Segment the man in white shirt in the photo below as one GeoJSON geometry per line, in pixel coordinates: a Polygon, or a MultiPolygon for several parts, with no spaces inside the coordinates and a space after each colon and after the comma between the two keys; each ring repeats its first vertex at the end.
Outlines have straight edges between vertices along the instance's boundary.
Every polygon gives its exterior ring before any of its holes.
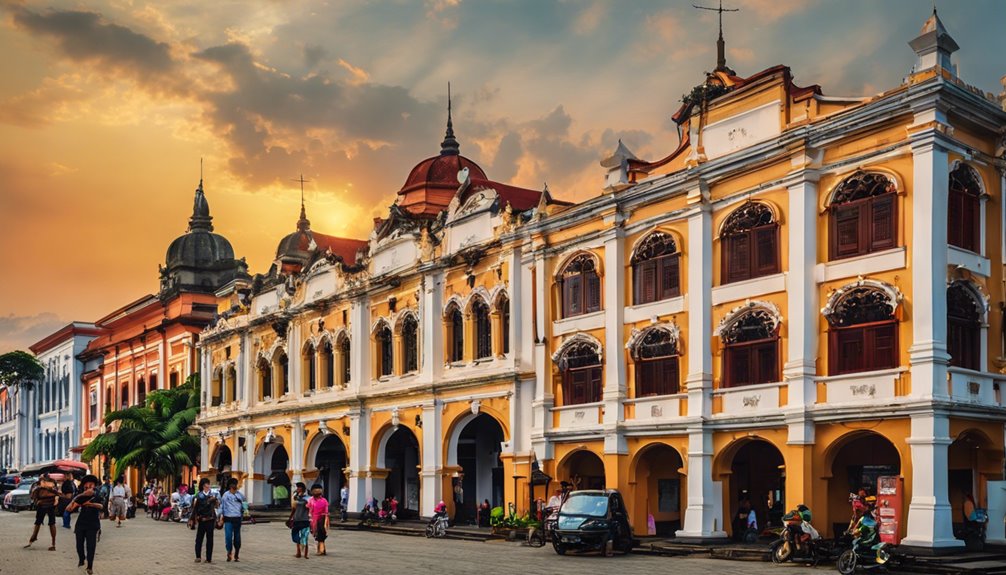
{"type": "Polygon", "coordinates": [[[130,494],[129,490],[126,486],[123,477],[118,477],[110,491],[109,516],[117,521],[117,527],[121,527],[123,519],[126,519],[127,509],[127,498],[130,494]]]}

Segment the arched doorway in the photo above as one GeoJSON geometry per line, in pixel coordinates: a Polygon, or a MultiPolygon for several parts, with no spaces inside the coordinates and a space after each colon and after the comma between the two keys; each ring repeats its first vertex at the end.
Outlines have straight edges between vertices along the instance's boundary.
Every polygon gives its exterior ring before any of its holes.
{"type": "Polygon", "coordinates": [[[729,514],[726,523],[735,539],[741,536],[746,527],[734,522],[742,508],[749,508],[755,512],[759,530],[771,526],[780,526],[785,512],[785,473],[783,456],[777,447],[766,440],[755,438],[743,440],[734,445],[727,485],[729,514]]]}
{"type": "Polygon", "coordinates": [[[317,482],[322,485],[325,497],[333,506],[338,503],[340,490],[345,482],[344,470],[347,466],[348,462],[346,450],[342,441],[338,436],[329,434],[322,439],[316,454],[314,464],[319,473],[317,482]]]}
{"type": "Polygon", "coordinates": [[[217,449],[213,459],[212,466],[216,471],[216,479],[222,490],[226,488],[226,481],[230,478],[232,470],[232,454],[230,448],[225,444],[220,444],[217,449]]]}
{"type": "Polygon", "coordinates": [[[582,449],[569,455],[561,466],[559,480],[569,482],[573,485],[572,489],[604,489],[606,485],[606,478],[603,460],[596,454],[586,449],[582,449]]]}
{"type": "Polygon", "coordinates": [[[454,482],[461,480],[463,503],[456,511],[455,522],[462,523],[475,520],[477,506],[484,500],[488,500],[491,507],[504,505],[504,480],[502,463],[500,459],[501,445],[505,438],[503,428],[496,419],[485,413],[481,413],[472,419],[461,429],[456,442],[456,464],[462,468],[461,477],[454,478],[454,482]]]}
{"type": "Polygon", "coordinates": [[[265,481],[256,481],[255,492],[253,500],[272,507],[289,507],[290,480],[287,471],[289,464],[289,458],[288,453],[281,439],[277,438],[271,442],[262,444],[256,456],[255,467],[255,473],[263,477],[265,481]],[[285,488],[287,496],[281,500],[273,496],[278,485],[285,488]]]}
{"type": "Polygon", "coordinates": [[[965,502],[970,496],[974,501],[976,508],[988,508],[987,480],[1000,480],[1003,475],[1003,450],[995,448],[994,442],[982,431],[971,429],[960,433],[949,447],[948,458],[948,493],[951,506],[955,535],[963,527],[965,516],[964,510],[965,502]]]}
{"type": "Polygon", "coordinates": [[[646,448],[639,454],[635,469],[629,480],[635,482],[631,520],[635,531],[640,534],[647,534],[648,515],[653,515],[656,529],[656,535],[670,537],[681,528],[682,510],[682,477],[679,472],[684,464],[678,451],[665,444],[656,444],[646,448]]]}
{"type": "MultiPolygon", "coordinates": [[[[399,501],[399,518],[405,518],[418,516],[420,511],[419,445],[416,437],[411,430],[401,425],[388,437],[383,449],[383,461],[379,461],[380,466],[386,468],[389,472],[385,482],[383,497],[395,496],[399,501]]],[[[375,488],[375,497],[382,498],[375,488]]]]}
{"type": "Polygon", "coordinates": [[[894,445],[886,438],[874,432],[864,431],[848,435],[833,448],[834,452],[831,468],[832,475],[829,483],[828,496],[828,516],[831,521],[831,535],[840,534],[847,528],[851,513],[849,494],[863,490],[869,495],[876,495],[878,476],[900,475],[901,465],[900,454],[894,445]]]}

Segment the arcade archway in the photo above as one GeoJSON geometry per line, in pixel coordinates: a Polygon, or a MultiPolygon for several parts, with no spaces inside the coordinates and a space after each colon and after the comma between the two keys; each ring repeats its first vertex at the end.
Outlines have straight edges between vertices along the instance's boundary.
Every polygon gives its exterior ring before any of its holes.
{"type": "Polygon", "coordinates": [[[230,448],[225,444],[221,444],[217,448],[212,461],[212,466],[216,473],[216,479],[222,490],[226,488],[226,481],[231,477],[232,469],[232,454],[230,448]]]}
{"type": "Polygon", "coordinates": [[[781,525],[781,519],[785,512],[785,471],[783,455],[775,445],[763,439],[752,438],[738,441],[726,450],[724,464],[729,461],[729,472],[725,476],[724,487],[728,514],[726,524],[734,538],[738,538],[747,527],[736,520],[741,509],[754,510],[759,529],[781,525]]]}
{"type": "Polygon", "coordinates": [[[679,475],[684,463],[677,450],[665,444],[659,443],[644,448],[637,456],[634,472],[630,474],[630,480],[636,482],[632,497],[631,520],[635,531],[640,534],[647,534],[648,515],[653,515],[656,529],[656,535],[670,537],[681,528],[683,476],[679,475]]]}
{"type": "Polygon", "coordinates": [[[344,470],[348,465],[348,459],[346,450],[342,441],[338,436],[329,434],[320,441],[314,461],[315,468],[319,471],[317,480],[322,486],[325,497],[333,506],[338,503],[340,490],[345,482],[344,470]]]}
{"type": "Polygon", "coordinates": [[[956,534],[963,525],[965,517],[965,501],[972,498],[976,508],[988,508],[987,480],[1000,480],[1003,476],[1003,452],[982,430],[970,429],[959,434],[949,447],[948,458],[948,493],[952,511],[952,518],[956,534]]]}
{"type": "Polygon", "coordinates": [[[455,517],[455,521],[475,520],[477,505],[487,499],[492,507],[504,505],[504,480],[502,463],[500,459],[501,445],[505,438],[503,428],[496,419],[485,413],[481,413],[469,421],[461,429],[454,446],[456,463],[462,469],[461,477],[454,480],[461,480],[463,504],[460,509],[461,517],[455,517]]]}
{"type": "Polygon", "coordinates": [[[582,489],[604,489],[606,485],[606,478],[603,460],[596,454],[586,449],[582,449],[569,454],[559,467],[559,480],[571,482],[573,490],[582,489]]]}
{"type": "Polygon", "coordinates": [[[260,448],[256,456],[255,467],[255,473],[265,478],[263,482],[256,481],[256,492],[253,499],[267,505],[277,507],[289,507],[290,481],[288,473],[289,461],[289,455],[281,440],[277,439],[269,443],[264,443],[260,448]],[[276,497],[285,491],[287,497],[276,497]],[[276,489],[280,486],[284,489],[276,489]]]}
{"type": "Polygon", "coordinates": [[[877,479],[882,476],[896,476],[900,474],[901,466],[900,454],[891,441],[877,433],[869,431],[851,433],[838,442],[832,449],[831,477],[828,492],[828,516],[832,522],[831,526],[831,534],[841,534],[848,526],[848,521],[851,516],[849,494],[865,491],[867,495],[877,495],[877,479]]]}
{"type": "Polygon", "coordinates": [[[419,443],[413,432],[404,425],[391,432],[381,450],[378,466],[389,470],[385,480],[384,493],[379,493],[376,483],[374,496],[379,498],[394,496],[399,500],[399,518],[417,517],[420,511],[419,443]]]}

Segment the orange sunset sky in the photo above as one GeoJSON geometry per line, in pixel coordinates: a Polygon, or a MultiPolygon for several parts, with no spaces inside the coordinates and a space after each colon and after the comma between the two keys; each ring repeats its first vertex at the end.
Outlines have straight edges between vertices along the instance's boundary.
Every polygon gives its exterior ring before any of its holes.
{"type": "MultiPolygon", "coordinates": [[[[446,118],[446,85],[453,82],[455,126],[462,153],[479,163],[493,179],[538,188],[546,181],[556,197],[578,201],[600,193],[602,172],[597,163],[622,138],[637,155],[650,160],[667,154],[678,140],[670,117],[685,94],[715,65],[716,15],[691,8],[692,1],[487,0],[134,2],[129,0],[24,2],[0,0],[0,352],[25,347],[71,320],[92,321],[157,288],[157,269],[172,238],[184,233],[203,157],[206,189],[217,232],[226,236],[255,273],[267,271],[279,239],[294,228],[299,208],[298,174],[307,178],[307,206],[313,229],[330,234],[366,238],[374,216],[383,214],[414,164],[438,152],[446,118]]],[[[826,94],[869,96],[900,84],[915,58],[908,44],[932,9],[931,0],[727,0],[742,12],[724,16],[728,63],[743,77],[776,64],[791,65],[798,84],[821,84],[826,94]]],[[[955,56],[962,78],[985,91],[1000,92],[999,79],[1006,71],[1006,2],[995,0],[939,1],[940,16],[962,48],[955,56]]]]}

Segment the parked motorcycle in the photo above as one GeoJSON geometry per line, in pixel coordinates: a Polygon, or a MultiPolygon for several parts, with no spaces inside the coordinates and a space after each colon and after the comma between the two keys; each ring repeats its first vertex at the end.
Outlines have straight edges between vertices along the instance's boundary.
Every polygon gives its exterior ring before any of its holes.
{"type": "Polygon", "coordinates": [[[820,538],[819,534],[810,524],[811,516],[810,509],[801,504],[796,510],[792,511],[784,516],[785,526],[781,533],[779,538],[770,545],[772,562],[780,564],[788,561],[806,563],[816,566],[823,561],[829,561],[833,557],[836,541],[828,541],[820,538]]]}
{"type": "Polygon", "coordinates": [[[880,541],[877,520],[873,517],[872,506],[860,518],[852,532],[853,537],[852,547],[841,554],[836,563],[837,570],[843,575],[850,575],[858,569],[870,570],[892,565],[897,562],[897,552],[895,546],[880,541]]]}
{"type": "Polygon", "coordinates": [[[191,514],[192,506],[182,506],[177,503],[173,503],[169,512],[168,518],[170,521],[177,522],[187,521],[191,514]]]}
{"type": "Polygon", "coordinates": [[[446,536],[447,530],[449,523],[446,514],[441,515],[437,514],[426,527],[425,533],[427,538],[442,538],[446,536]]]}

